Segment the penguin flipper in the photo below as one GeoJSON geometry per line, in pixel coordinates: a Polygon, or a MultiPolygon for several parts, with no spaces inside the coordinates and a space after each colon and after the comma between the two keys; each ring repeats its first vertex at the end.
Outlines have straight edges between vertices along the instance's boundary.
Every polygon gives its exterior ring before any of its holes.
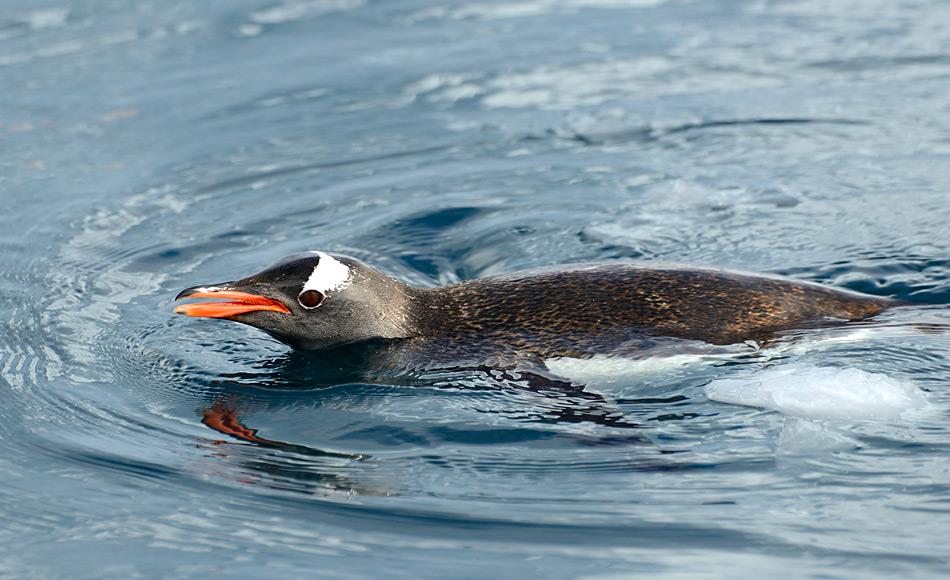
{"type": "Polygon", "coordinates": [[[641,443],[649,442],[639,431],[641,426],[627,419],[620,409],[601,394],[591,390],[587,386],[549,372],[540,370],[514,370],[509,372],[511,385],[543,396],[543,407],[525,410],[525,417],[536,422],[564,424],[581,424],[586,423],[614,429],[637,430],[633,438],[628,434],[619,438],[615,436],[597,437],[584,437],[585,443],[598,445],[636,442],[641,443]]]}

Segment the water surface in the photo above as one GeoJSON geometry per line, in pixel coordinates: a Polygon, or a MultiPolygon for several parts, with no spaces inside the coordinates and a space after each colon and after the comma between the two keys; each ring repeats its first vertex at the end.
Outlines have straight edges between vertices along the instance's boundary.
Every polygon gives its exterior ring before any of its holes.
{"type": "Polygon", "coordinates": [[[950,337],[950,227],[950,5],[942,2],[844,1],[526,0],[479,2],[308,0],[42,2],[7,0],[0,16],[0,423],[0,575],[15,577],[247,576],[408,577],[614,577],[628,575],[936,576],[950,573],[950,337]],[[830,331],[806,333],[782,348],[707,361],[586,369],[590,390],[603,394],[637,429],[546,418],[587,405],[583,396],[550,397],[518,388],[516,377],[463,372],[429,377],[425,384],[313,384],[317,359],[301,357],[246,326],[172,316],[172,299],[181,287],[245,275],[287,254],[312,249],[350,254],[414,284],[434,285],[528,268],[595,260],[661,260],[782,274],[910,301],[914,305],[885,314],[856,341],[830,331]],[[789,403],[764,409],[712,401],[707,387],[738,379],[767,394],[786,371],[837,406],[835,382],[894,406],[892,383],[916,388],[927,408],[881,415],[859,407],[817,418],[789,403]],[[217,404],[234,408],[259,435],[294,445],[269,449],[229,439],[202,425],[202,413],[217,404]]]}

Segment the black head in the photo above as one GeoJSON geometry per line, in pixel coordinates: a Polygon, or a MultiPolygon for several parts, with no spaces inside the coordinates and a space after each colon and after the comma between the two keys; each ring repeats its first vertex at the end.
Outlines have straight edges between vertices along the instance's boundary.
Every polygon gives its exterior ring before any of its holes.
{"type": "Polygon", "coordinates": [[[296,348],[307,350],[320,350],[367,340],[412,337],[413,331],[408,307],[416,291],[412,288],[378,272],[353,258],[319,252],[309,252],[288,257],[258,273],[236,281],[188,288],[180,293],[175,299],[192,298],[226,299],[222,301],[187,304],[176,307],[175,312],[189,316],[227,319],[253,326],[296,348]]]}

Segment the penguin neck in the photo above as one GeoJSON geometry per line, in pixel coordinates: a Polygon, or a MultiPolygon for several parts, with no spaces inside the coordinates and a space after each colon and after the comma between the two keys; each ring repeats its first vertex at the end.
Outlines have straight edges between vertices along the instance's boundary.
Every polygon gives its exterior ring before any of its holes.
{"type": "Polygon", "coordinates": [[[416,287],[397,281],[399,290],[394,307],[404,314],[401,338],[433,338],[443,336],[466,336],[486,331],[494,331],[508,324],[516,317],[523,326],[525,320],[509,314],[498,315],[505,301],[494,298],[496,294],[505,295],[505,291],[516,285],[498,281],[472,280],[453,285],[427,288],[416,287]]]}
{"type": "Polygon", "coordinates": [[[470,293],[477,290],[472,282],[464,282],[456,285],[427,288],[406,286],[406,295],[408,299],[409,325],[415,337],[434,337],[457,333],[478,325],[469,319],[470,311],[466,304],[472,301],[470,293]]]}
{"type": "Polygon", "coordinates": [[[400,283],[400,291],[397,299],[400,304],[396,307],[403,311],[401,330],[403,334],[402,338],[414,338],[431,336],[436,333],[441,326],[439,319],[446,315],[446,306],[443,288],[422,288],[400,283]]]}
{"type": "Polygon", "coordinates": [[[405,339],[424,335],[428,327],[423,318],[417,313],[427,311],[430,298],[426,289],[414,287],[388,276],[372,271],[364,273],[365,278],[364,283],[368,283],[372,290],[363,295],[363,306],[359,313],[363,317],[360,326],[366,330],[364,339],[405,339]]]}

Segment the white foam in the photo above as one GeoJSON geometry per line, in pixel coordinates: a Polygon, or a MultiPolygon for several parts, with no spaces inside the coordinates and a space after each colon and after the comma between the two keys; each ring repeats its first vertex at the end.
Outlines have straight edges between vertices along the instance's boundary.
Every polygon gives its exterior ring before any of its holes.
{"type": "Polygon", "coordinates": [[[304,285],[302,291],[311,290],[315,290],[325,294],[330,291],[340,289],[346,287],[349,282],[351,274],[350,270],[346,265],[327,254],[323,252],[316,251],[312,252],[320,257],[317,265],[304,285]]]}
{"type": "Polygon", "coordinates": [[[570,13],[583,9],[622,9],[655,7],[666,2],[668,0],[512,0],[505,2],[499,2],[463,4],[454,8],[440,7],[426,9],[416,15],[416,19],[443,18],[447,17],[454,19],[476,18],[489,20],[531,17],[552,13],[570,13]]]}
{"type": "Polygon", "coordinates": [[[62,26],[66,23],[69,13],[69,8],[56,7],[38,10],[29,13],[26,18],[29,24],[30,28],[36,30],[50,28],[57,28],[62,26]]]}
{"type": "Polygon", "coordinates": [[[250,20],[256,24],[277,24],[295,21],[334,12],[350,10],[362,6],[365,0],[289,0],[278,5],[251,13],[250,20]]]}
{"type": "Polygon", "coordinates": [[[776,410],[786,415],[823,420],[877,420],[898,418],[907,411],[923,410],[930,406],[925,394],[912,382],[856,369],[789,365],[785,367],[775,368],[750,376],[714,380],[705,388],[709,399],[724,403],[776,410]]]}
{"type": "Polygon", "coordinates": [[[764,350],[765,354],[772,356],[795,356],[822,351],[833,350],[857,343],[867,343],[878,342],[901,337],[913,336],[920,331],[910,324],[893,323],[887,324],[878,323],[873,325],[836,327],[803,331],[791,340],[781,342],[764,350]]]}

